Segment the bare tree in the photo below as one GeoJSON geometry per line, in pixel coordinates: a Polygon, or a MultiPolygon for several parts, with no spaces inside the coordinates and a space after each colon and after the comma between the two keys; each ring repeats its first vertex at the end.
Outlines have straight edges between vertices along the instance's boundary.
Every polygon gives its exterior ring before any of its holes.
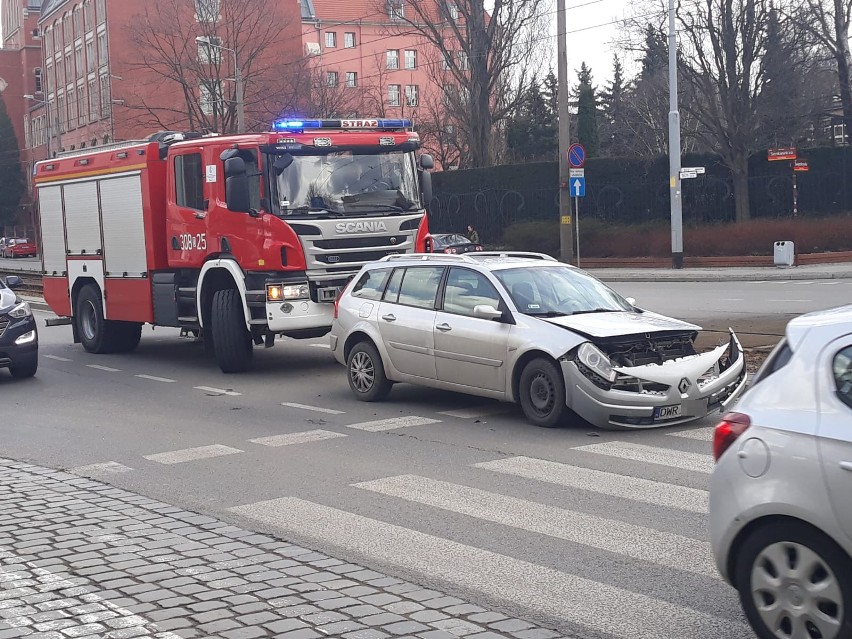
{"type": "Polygon", "coordinates": [[[772,78],[769,66],[779,54],[778,48],[783,46],[786,59],[786,73],[792,73],[807,62],[807,55],[798,49],[801,39],[785,30],[791,25],[785,22],[783,29],[773,32],[773,23],[777,28],[779,19],[770,0],[701,0],[696,3],[681,3],[678,8],[678,19],[682,35],[679,70],[695,97],[685,105],[685,111],[695,117],[699,124],[696,135],[707,148],[717,152],[733,174],[736,221],[744,221],[750,218],[749,203],[748,159],[753,153],[767,146],[772,141],[761,136],[769,131],[763,124],[766,117],[764,106],[770,80],[777,81],[784,78],[772,78]],[[776,54],[767,56],[770,49],[776,54]]]}
{"type": "Polygon", "coordinates": [[[266,128],[270,119],[296,108],[299,88],[304,85],[308,71],[299,47],[281,54],[281,36],[292,30],[298,35],[298,24],[290,24],[276,0],[149,0],[139,4],[139,12],[127,28],[127,39],[138,53],[138,59],[126,69],[121,96],[127,108],[134,112],[138,123],[168,129],[183,127],[229,133],[237,129],[237,95],[235,62],[239,64],[244,90],[244,105],[248,129],[266,128]]]}
{"type": "Polygon", "coordinates": [[[357,86],[347,86],[345,79],[340,77],[340,72],[336,70],[330,70],[320,66],[311,67],[309,75],[310,80],[309,89],[309,104],[305,106],[305,111],[308,116],[318,118],[338,118],[362,115],[364,101],[362,88],[357,86]]]}
{"type": "Polygon", "coordinates": [[[397,23],[396,31],[417,34],[438,53],[438,58],[431,65],[437,76],[436,80],[439,86],[453,85],[458,88],[457,106],[465,108],[457,112],[460,127],[466,135],[463,163],[471,168],[492,165],[497,149],[492,140],[496,125],[508,117],[522,97],[527,78],[536,67],[539,36],[547,5],[546,0],[496,0],[487,11],[484,0],[387,0],[381,0],[380,10],[388,12],[397,23]]]}
{"type": "Polygon", "coordinates": [[[849,48],[850,24],[852,17],[852,0],[798,0],[797,5],[791,14],[800,26],[825,47],[835,61],[844,123],[846,124],[847,135],[852,135],[852,89],[850,85],[852,61],[849,48]]]}
{"type": "Polygon", "coordinates": [[[440,167],[444,170],[458,167],[465,149],[456,120],[441,93],[431,92],[422,106],[417,128],[422,140],[422,148],[432,155],[440,167]]]}

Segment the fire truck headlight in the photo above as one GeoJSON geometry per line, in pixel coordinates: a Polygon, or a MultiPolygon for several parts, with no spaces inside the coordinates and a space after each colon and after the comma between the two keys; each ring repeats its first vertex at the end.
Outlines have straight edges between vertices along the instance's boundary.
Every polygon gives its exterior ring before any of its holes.
{"type": "Polygon", "coordinates": [[[307,283],[303,284],[285,285],[280,288],[281,292],[281,295],[279,299],[288,300],[298,300],[309,299],[309,288],[307,283]]]}

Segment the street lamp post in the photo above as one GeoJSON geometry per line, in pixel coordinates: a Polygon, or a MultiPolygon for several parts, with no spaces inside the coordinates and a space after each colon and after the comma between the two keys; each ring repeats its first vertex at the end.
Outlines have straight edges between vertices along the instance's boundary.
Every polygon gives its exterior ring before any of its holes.
{"type": "Polygon", "coordinates": [[[672,267],[680,270],[683,266],[683,235],[681,179],[680,175],[681,163],[680,123],[678,107],[677,62],[677,42],[675,24],[675,5],[674,0],[669,0],[669,28],[668,47],[670,108],[669,117],[669,152],[670,174],[670,207],[672,246],[672,267]]]}
{"type": "Polygon", "coordinates": [[[241,69],[239,65],[237,50],[217,44],[210,41],[209,37],[203,36],[197,36],[196,42],[211,48],[215,48],[230,52],[233,56],[234,64],[234,77],[236,88],[237,132],[241,134],[245,132],[244,95],[244,89],[241,69]]]}

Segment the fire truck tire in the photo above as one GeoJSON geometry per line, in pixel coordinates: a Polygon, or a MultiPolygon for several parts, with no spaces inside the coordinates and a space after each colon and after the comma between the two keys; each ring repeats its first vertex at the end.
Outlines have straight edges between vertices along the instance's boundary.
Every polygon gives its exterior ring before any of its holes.
{"type": "Polygon", "coordinates": [[[107,321],[107,324],[115,324],[111,329],[114,334],[113,352],[125,353],[133,351],[138,345],[141,339],[142,324],[133,322],[113,322],[107,321]]]}
{"type": "Polygon", "coordinates": [[[245,326],[242,304],[237,289],[226,289],[214,292],[212,303],[212,333],[215,356],[221,370],[225,373],[234,373],[246,371],[251,365],[253,354],[253,347],[250,333],[245,326]]]}
{"type": "Polygon", "coordinates": [[[100,290],[97,286],[90,284],[83,287],[78,294],[75,309],[75,319],[81,342],[86,351],[98,354],[102,354],[115,352],[118,333],[115,329],[115,322],[109,322],[103,317],[102,295],[100,290]]]}

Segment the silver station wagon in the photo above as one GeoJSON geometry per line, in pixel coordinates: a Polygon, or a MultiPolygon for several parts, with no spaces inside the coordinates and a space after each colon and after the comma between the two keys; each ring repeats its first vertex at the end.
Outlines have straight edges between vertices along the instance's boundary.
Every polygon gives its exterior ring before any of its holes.
{"type": "Polygon", "coordinates": [[[366,265],[337,298],[330,342],[335,358],[347,367],[349,384],[356,397],[366,402],[384,399],[394,382],[404,382],[520,403],[530,423],[550,428],[562,424],[569,415],[577,415],[598,427],[614,429],[650,428],[687,422],[728,407],[745,388],[746,376],[743,350],[733,331],[725,342],[705,353],[697,353],[693,344],[701,327],[640,309],[586,272],[541,254],[482,252],[465,255],[392,255],[366,265]]]}

